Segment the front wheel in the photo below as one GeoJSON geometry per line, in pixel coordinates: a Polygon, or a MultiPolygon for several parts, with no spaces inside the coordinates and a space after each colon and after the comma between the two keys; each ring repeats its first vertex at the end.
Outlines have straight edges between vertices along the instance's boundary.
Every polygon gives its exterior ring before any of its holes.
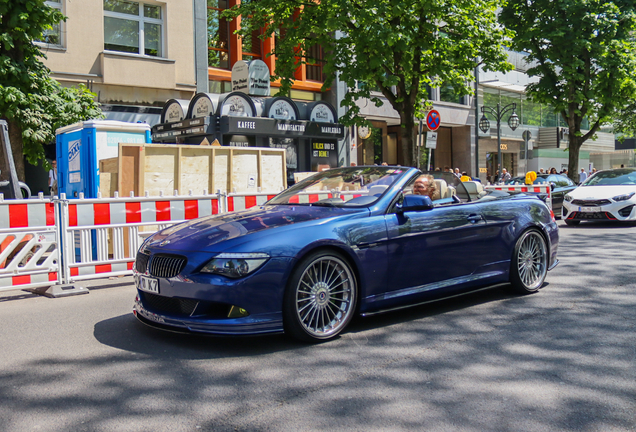
{"type": "Polygon", "coordinates": [[[534,229],[531,229],[523,233],[516,242],[510,270],[511,275],[510,280],[513,289],[518,292],[524,294],[535,292],[540,289],[544,282],[547,274],[548,262],[548,254],[546,241],[540,232],[534,229]]]}
{"type": "Polygon", "coordinates": [[[357,295],[357,283],[354,273],[341,254],[331,251],[320,251],[305,257],[292,274],[285,294],[283,314],[285,330],[293,337],[302,341],[315,342],[324,341],[335,338],[348,324],[352,318],[356,307],[357,295]]]}

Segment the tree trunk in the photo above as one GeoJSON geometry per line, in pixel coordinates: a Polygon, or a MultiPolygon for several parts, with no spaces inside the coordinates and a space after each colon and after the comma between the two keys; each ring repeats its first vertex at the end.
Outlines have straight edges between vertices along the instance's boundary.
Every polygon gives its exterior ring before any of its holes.
{"type": "MultiPolygon", "coordinates": [[[[8,124],[8,133],[13,155],[14,163],[19,181],[25,181],[25,171],[23,147],[21,132],[21,130],[17,125],[15,121],[5,119],[8,124]]],[[[0,180],[7,180],[10,178],[9,165],[8,161],[4,159],[4,150],[0,154],[0,169],[1,171],[0,180]]]]}
{"type": "Polygon", "coordinates": [[[579,183],[578,173],[579,157],[579,152],[583,142],[581,137],[574,134],[570,133],[569,142],[569,151],[568,172],[568,176],[575,184],[579,183]]]}
{"type": "Polygon", "coordinates": [[[401,110],[401,124],[403,128],[402,133],[402,152],[404,165],[409,166],[416,167],[417,165],[416,161],[413,156],[416,131],[413,113],[408,110],[401,110]]]}

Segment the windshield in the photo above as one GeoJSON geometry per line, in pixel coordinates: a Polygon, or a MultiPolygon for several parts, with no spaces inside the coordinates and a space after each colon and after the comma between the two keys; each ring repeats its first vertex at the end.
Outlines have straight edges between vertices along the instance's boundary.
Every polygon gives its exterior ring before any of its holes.
{"type": "Polygon", "coordinates": [[[612,170],[599,171],[590,177],[582,184],[582,186],[612,185],[632,185],[636,184],[636,169],[616,169],[612,170]]]}
{"type": "Polygon", "coordinates": [[[464,185],[460,179],[455,175],[453,173],[437,171],[425,171],[422,173],[431,175],[437,180],[442,180],[445,182],[441,183],[441,188],[448,188],[450,191],[450,195],[457,195],[458,198],[463,201],[472,201],[464,185]]]}
{"type": "Polygon", "coordinates": [[[375,203],[391,185],[392,185],[409,169],[400,167],[374,166],[362,167],[337,168],[318,173],[296,184],[267,202],[268,205],[308,205],[345,207],[354,206],[366,206],[375,203]]]}

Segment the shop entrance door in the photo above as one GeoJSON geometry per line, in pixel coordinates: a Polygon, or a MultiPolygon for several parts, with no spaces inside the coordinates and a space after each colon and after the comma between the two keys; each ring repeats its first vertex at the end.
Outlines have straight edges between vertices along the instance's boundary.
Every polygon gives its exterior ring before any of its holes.
{"type": "Polygon", "coordinates": [[[358,160],[362,165],[379,165],[383,162],[382,129],[373,127],[371,130],[371,136],[367,139],[362,141],[359,147],[358,160]]]}
{"type": "Polygon", "coordinates": [[[289,187],[294,184],[294,173],[298,171],[298,140],[293,138],[289,138],[269,137],[269,146],[273,148],[284,148],[286,151],[286,163],[287,183],[289,187]]]}
{"type": "MultiPolygon", "coordinates": [[[[492,183],[497,183],[496,175],[498,168],[498,153],[496,152],[486,153],[487,180],[492,183]]],[[[515,153],[502,153],[502,168],[506,168],[511,175],[513,177],[518,175],[517,170],[518,158],[515,153]]]]}

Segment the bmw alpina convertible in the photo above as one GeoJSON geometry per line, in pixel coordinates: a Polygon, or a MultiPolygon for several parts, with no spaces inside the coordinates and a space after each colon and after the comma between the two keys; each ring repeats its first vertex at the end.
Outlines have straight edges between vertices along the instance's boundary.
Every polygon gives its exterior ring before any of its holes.
{"type": "Polygon", "coordinates": [[[143,323],[166,330],[224,335],[249,335],[284,332],[297,339],[312,342],[330,340],[344,331],[354,315],[369,315],[456,296],[502,284],[521,294],[534,293],[542,287],[548,271],[557,265],[558,229],[550,208],[537,196],[525,194],[512,195],[499,191],[472,199],[462,184],[454,175],[438,172],[425,174],[415,168],[371,166],[334,169],[315,174],[282,192],[263,205],[242,211],[201,218],[172,226],[148,237],[138,251],[134,268],[137,295],[133,313],[143,323]],[[429,185],[427,195],[420,195],[423,182],[429,185]]]}

